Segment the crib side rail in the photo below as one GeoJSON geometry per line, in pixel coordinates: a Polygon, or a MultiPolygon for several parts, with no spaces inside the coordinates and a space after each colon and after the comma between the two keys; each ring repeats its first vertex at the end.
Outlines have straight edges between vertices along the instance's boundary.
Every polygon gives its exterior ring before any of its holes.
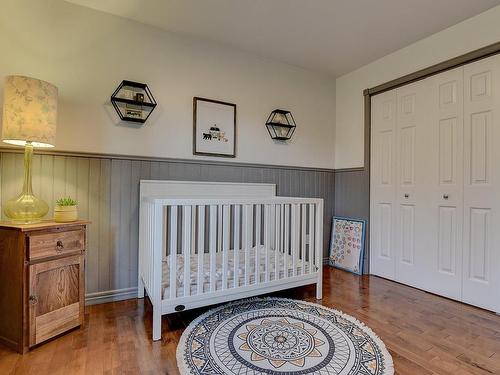
{"type": "Polygon", "coordinates": [[[139,266],[147,292],[164,299],[173,299],[243,287],[259,287],[264,284],[292,278],[321,277],[322,261],[323,200],[314,198],[299,198],[278,197],[267,199],[175,199],[145,198],[141,206],[141,240],[145,241],[140,245],[139,266]],[[159,282],[158,275],[162,276],[162,267],[167,268],[159,282]],[[164,292],[160,289],[162,284],[169,286],[164,292]]]}
{"type": "Polygon", "coordinates": [[[208,205],[217,205],[256,204],[308,204],[322,204],[324,199],[318,198],[281,197],[265,198],[228,198],[224,199],[218,198],[164,198],[151,196],[153,197],[145,197],[143,200],[156,204],[167,206],[208,205]]]}

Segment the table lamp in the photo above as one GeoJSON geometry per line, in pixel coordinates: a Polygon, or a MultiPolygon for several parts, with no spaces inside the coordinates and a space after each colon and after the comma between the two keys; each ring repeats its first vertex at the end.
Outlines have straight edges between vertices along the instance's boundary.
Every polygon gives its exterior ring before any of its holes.
{"type": "Polygon", "coordinates": [[[14,221],[24,223],[32,223],[38,221],[47,214],[49,208],[47,203],[34,196],[32,189],[32,157],[34,147],[54,147],[56,130],[58,88],[45,81],[23,76],[7,76],[5,81],[2,130],[2,140],[6,143],[25,147],[24,160],[24,180],[22,192],[16,197],[4,203],[4,212],[6,216],[14,221]]]}

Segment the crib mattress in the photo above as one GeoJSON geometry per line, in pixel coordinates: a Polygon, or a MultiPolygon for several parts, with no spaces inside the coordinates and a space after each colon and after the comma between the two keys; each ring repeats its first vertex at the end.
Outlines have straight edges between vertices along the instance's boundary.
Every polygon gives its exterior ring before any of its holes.
{"type": "MultiPolygon", "coordinates": [[[[249,250],[249,269],[245,270],[245,250],[239,250],[239,260],[237,270],[237,286],[241,286],[245,285],[245,281],[246,271],[249,272],[249,280],[250,284],[255,284],[255,249],[249,250]]],[[[176,297],[184,297],[184,256],[177,253],[176,262],[176,297]]],[[[164,300],[170,298],[170,256],[167,256],[162,263],[162,294],[164,300]]],[[[190,295],[198,294],[198,254],[190,256],[190,295]]],[[[206,253],[203,257],[203,280],[202,291],[205,293],[210,291],[210,254],[206,253]]],[[[281,252],[278,257],[279,263],[279,279],[284,278],[286,271],[289,278],[293,275],[293,259],[289,255],[286,267],[284,257],[281,252]]],[[[229,250],[227,255],[228,259],[227,276],[228,288],[233,288],[235,276],[234,268],[235,260],[235,251],[229,250]]],[[[217,253],[216,260],[215,291],[222,290],[223,275],[222,264],[222,253],[217,253]]],[[[266,255],[265,251],[262,247],[259,251],[260,264],[259,265],[259,272],[260,282],[265,282],[265,259],[266,255]]],[[[268,253],[269,258],[270,278],[271,281],[275,279],[275,251],[270,249],[268,253]]],[[[296,259],[296,275],[302,275],[302,259],[296,259]]],[[[309,261],[304,261],[304,274],[309,273],[309,261]]]]}

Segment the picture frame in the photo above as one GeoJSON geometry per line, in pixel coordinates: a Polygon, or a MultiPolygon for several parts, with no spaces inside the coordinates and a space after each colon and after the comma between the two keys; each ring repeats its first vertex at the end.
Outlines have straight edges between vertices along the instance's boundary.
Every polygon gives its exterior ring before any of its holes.
{"type": "Polygon", "coordinates": [[[221,101],[198,97],[193,97],[193,154],[197,155],[234,158],[236,154],[236,104],[221,101]]]}
{"type": "Polygon", "coordinates": [[[363,275],[363,269],[366,231],[366,221],[364,220],[337,216],[334,216],[332,220],[331,238],[330,242],[329,263],[331,266],[351,272],[358,275],[363,275]]]}

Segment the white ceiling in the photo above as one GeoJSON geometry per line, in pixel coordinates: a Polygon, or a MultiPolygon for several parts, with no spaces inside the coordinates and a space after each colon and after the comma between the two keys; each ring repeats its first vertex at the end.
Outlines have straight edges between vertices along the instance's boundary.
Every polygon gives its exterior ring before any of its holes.
{"type": "Polygon", "coordinates": [[[66,0],[71,2],[162,28],[173,32],[186,34],[233,46],[259,55],[335,76],[344,74],[405,46],[500,4],[500,0],[66,0]]]}

